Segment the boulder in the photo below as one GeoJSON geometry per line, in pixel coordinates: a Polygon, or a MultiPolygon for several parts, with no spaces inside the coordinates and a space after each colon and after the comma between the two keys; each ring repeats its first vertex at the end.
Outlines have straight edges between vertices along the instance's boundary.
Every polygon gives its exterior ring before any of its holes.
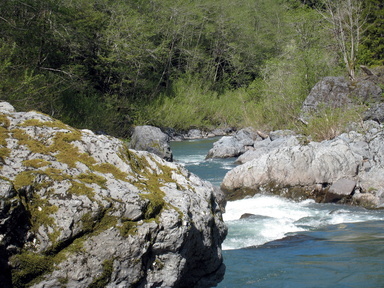
{"type": "Polygon", "coordinates": [[[206,157],[207,159],[212,158],[222,158],[237,157],[245,152],[250,149],[253,149],[254,142],[258,139],[261,139],[257,132],[250,128],[245,128],[238,131],[235,135],[231,136],[225,136],[220,139],[213,144],[213,148],[209,150],[209,151],[206,157]]]}
{"type": "Polygon", "coordinates": [[[337,108],[349,105],[353,102],[349,97],[350,92],[349,83],[350,82],[343,77],[325,77],[317,83],[312,89],[310,93],[305,100],[302,106],[302,112],[307,113],[318,110],[318,108],[324,105],[333,108],[337,108]]]}
{"type": "Polygon", "coordinates": [[[312,89],[310,93],[305,100],[302,106],[302,110],[303,114],[315,111],[322,107],[334,108],[347,107],[354,103],[374,103],[382,100],[382,89],[372,81],[368,80],[360,80],[352,82],[342,77],[325,77],[317,83],[312,89]]]}
{"type": "Polygon", "coordinates": [[[352,195],[356,186],[356,182],[353,180],[347,179],[341,178],[343,179],[339,179],[332,184],[329,188],[326,195],[325,202],[335,202],[339,201],[344,198],[352,195]]]}
{"type": "MultiPolygon", "coordinates": [[[[223,278],[224,270],[221,248],[227,229],[222,220],[223,196],[209,183],[204,181],[177,164],[168,162],[149,152],[129,149],[121,140],[105,135],[96,135],[90,131],[78,130],[39,112],[15,112],[8,108],[0,111],[0,152],[4,160],[0,165],[0,280],[3,287],[213,287],[223,278]]],[[[1,107],[10,107],[2,103],[1,107]]]]}
{"type": "Polygon", "coordinates": [[[156,127],[146,125],[144,126],[139,126],[135,127],[131,140],[129,144],[129,148],[140,151],[147,151],[153,153],[166,160],[172,162],[173,160],[173,155],[171,149],[169,145],[169,136],[161,131],[161,129],[156,127]]]}
{"type": "Polygon", "coordinates": [[[273,134],[272,138],[267,138],[263,140],[254,142],[253,149],[250,149],[236,159],[235,163],[242,164],[252,160],[260,157],[264,154],[270,153],[274,150],[278,149],[280,147],[286,147],[298,145],[302,139],[303,136],[287,136],[275,137],[279,134],[273,134]],[[273,141],[270,139],[274,139],[273,141]]]}
{"type": "Polygon", "coordinates": [[[384,103],[377,103],[373,105],[367,110],[363,113],[363,119],[366,120],[373,120],[378,122],[379,123],[384,123],[384,103]]]}
{"type": "Polygon", "coordinates": [[[354,131],[342,134],[332,140],[292,145],[282,145],[275,149],[268,150],[264,147],[263,153],[259,153],[256,158],[234,168],[226,174],[221,185],[229,200],[238,199],[261,192],[270,192],[284,196],[299,199],[312,198],[319,202],[355,203],[369,207],[380,207],[384,206],[384,151],[384,131],[383,126],[371,121],[358,126],[362,133],[354,131]]]}

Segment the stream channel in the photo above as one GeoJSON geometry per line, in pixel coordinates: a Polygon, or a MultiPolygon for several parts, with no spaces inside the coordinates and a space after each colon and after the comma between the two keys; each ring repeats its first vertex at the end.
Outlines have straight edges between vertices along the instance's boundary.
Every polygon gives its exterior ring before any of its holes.
{"type": "MultiPolygon", "coordinates": [[[[362,208],[333,204],[318,204],[311,200],[297,202],[271,195],[256,195],[255,197],[226,203],[226,212],[223,217],[228,227],[228,235],[222,246],[226,271],[224,279],[217,287],[226,288],[240,287],[291,288],[343,287],[372,288],[384,287],[384,210],[367,210],[362,208]],[[239,219],[243,213],[255,214],[253,218],[239,219]]],[[[225,174],[234,167],[234,159],[204,159],[217,137],[209,139],[195,140],[170,143],[175,162],[182,163],[188,170],[218,187],[225,174]]]]}

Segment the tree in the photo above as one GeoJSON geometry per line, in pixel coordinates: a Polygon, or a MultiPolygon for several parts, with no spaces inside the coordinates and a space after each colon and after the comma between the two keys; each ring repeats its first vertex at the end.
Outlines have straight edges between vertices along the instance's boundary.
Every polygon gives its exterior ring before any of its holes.
{"type": "Polygon", "coordinates": [[[319,8],[318,11],[328,23],[333,36],[336,41],[337,47],[342,56],[345,65],[350,78],[355,80],[355,73],[358,53],[362,38],[363,28],[366,22],[366,18],[363,13],[363,0],[324,0],[323,5],[323,9],[319,8]]]}

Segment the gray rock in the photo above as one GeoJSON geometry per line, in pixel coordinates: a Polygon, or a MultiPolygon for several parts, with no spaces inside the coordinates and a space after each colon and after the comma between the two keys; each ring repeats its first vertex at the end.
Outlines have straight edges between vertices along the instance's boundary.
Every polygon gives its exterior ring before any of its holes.
{"type": "Polygon", "coordinates": [[[380,123],[384,123],[384,103],[376,103],[366,111],[363,114],[363,119],[366,120],[372,120],[376,121],[380,123]]]}
{"type": "Polygon", "coordinates": [[[160,128],[155,127],[146,125],[147,126],[139,126],[135,127],[129,146],[132,150],[133,149],[140,151],[147,151],[153,153],[166,160],[172,162],[173,160],[173,155],[169,145],[169,139],[168,135],[162,132],[160,128]]]}
{"type": "Polygon", "coordinates": [[[179,165],[165,161],[153,153],[128,149],[122,141],[106,135],[99,135],[75,129],[45,115],[35,112],[7,112],[0,115],[7,123],[5,141],[9,152],[4,156],[6,165],[0,166],[1,175],[0,188],[0,264],[2,285],[10,285],[11,279],[20,286],[43,287],[89,287],[97,284],[107,287],[209,287],[216,285],[222,278],[224,273],[221,245],[227,230],[222,219],[223,197],[211,184],[202,180],[179,165]]]}
{"type": "Polygon", "coordinates": [[[267,138],[261,141],[255,141],[254,145],[252,150],[248,150],[243,154],[238,157],[235,162],[238,164],[243,164],[252,160],[260,157],[264,154],[270,153],[280,147],[288,147],[298,145],[302,136],[285,136],[277,137],[273,136],[274,141],[271,141],[271,138],[267,138]]]}
{"type": "Polygon", "coordinates": [[[260,149],[248,153],[255,157],[231,170],[225,176],[221,185],[222,190],[226,193],[228,199],[239,199],[261,192],[270,192],[285,196],[299,199],[312,198],[319,202],[332,202],[357,203],[369,207],[381,207],[384,203],[384,151],[384,128],[371,120],[367,122],[355,127],[359,127],[360,133],[353,131],[339,135],[336,139],[320,142],[311,142],[306,145],[290,142],[294,145],[282,144],[274,149],[269,149],[270,145],[276,141],[266,142],[266,146],[260,145],[260,149]]]}
{"type": "Polygon", "coordinates": [[[332,184],[329,189],[326,196],[325,202],[336,202],[344,198],[353,194],[356,184],[357,183],[353,180],[347,179],[341,178],[343,179],[339,179],[332,184]]]}
{"type": "Polygon", "coordinates": [[[325,77],[314,86],[302,105],[302,113],[309,113],[317,110],[321,107],[337,108],[349,106],[354,103],[374,103],[382,100],[382,89],[372,81],[366,80],[360,80],[353,82],[347,80],[343,77],[325,77]]]}
{"type": "Polygon", "coordinates": [[[225,136],[220,139],[213,144],[213,148],[209,150],[208,154],[207,154],[206,158],[222,158],[237,157],[244,153],[248,150],[252,150],[254,143],[257,139],[261,139],[257,132],[250,128],[245,128],[238,131],[234,136],[225,136]]]}
{"type": "Polygon", "coordinates": [[[320,106],[325,105],[329,107],[336,108],[346,106],[352,104],[352,101],[349,97],[350,94],[349,81],[342,77],[325,77],[315,85],[312,89],[310,93],[305,100],[302,106],[302,110],[304,113],[308,113],[312,111],[316,111],[320,106]]]}
{"type": "Polygon", "coordinates": [[[206,134],[202,131],[198,129],[193,129],[189,130],[187,134],[183,137],[187,140],[192,140],[204,138],[206,134]]]}

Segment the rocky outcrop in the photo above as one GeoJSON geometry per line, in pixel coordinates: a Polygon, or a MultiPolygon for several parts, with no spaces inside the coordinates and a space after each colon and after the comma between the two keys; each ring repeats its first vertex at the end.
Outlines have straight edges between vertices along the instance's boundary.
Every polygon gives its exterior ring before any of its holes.
{"type": "Polygon", "coordinates": [[[225,136],[213,144],[213,148],[209,150],[209,151],[206,157],[207,159],[212,158],[222,158],[237,157],[244,153],[248,150],[253,148],[254,143],[257,139],[261,139],[257,132],[251,128],[245,128],[238,131],[234,136],[225,136]]]}
{"type": "Polygon", "coordinates": [[[166,160],[172,162],[173,160],[173,155],[171,149],[169,145],[169,139],[168,135],[162,132],[161,129],[156,127],[146,125],[144,126],[136,126],[133,133],[129,146],[132,149],[142,151],[147,151],[153,153],[166,160]]]}
{"type": "Polygon", "coordinates": [[[372,81],[368,80],[360,80],[353,82],[347,80],[343,77],[325,77],[314,86],[302,105],[302,109],[303,113],[310,113],[317,110],[321,107],[337,108],[349,106],[354,103],[372,103],[381,101],[382,97],[382,89],[372,81]]]}
{"type": "Polygon", "coordinates": [[[366,120],[373,120],[378,122],[379,123],[384,123],[384,103],[377,103],[375,104],[374,104],[368,109],[363,113],[363,119],[366,120]]]}
{"type": "Polygon", "coordinates": [[[165,161],[152,153],[128,149],[123,141],[104,135],[96,135],[90,131],[75,129],[38,112],[15,112],[12,106],[6,103],[0,103],[0,263],[1,287],[212,287],[223,277],[224,269],[221,252],[221,244],[226,234],[226,228],[222,220],[221,192],[182,167],[165,161]]]}
{"type": "Polygon", "coordinates": [[[257,159],[263,155],[271,152],[281,147],[285,147],[298,145],[302,142],[306,142],[308,140],[304,136],[298,135],[293,135],[293,132],[289,133],[289,130],[286,130],[286,132],[282,134],[279,133],[283,131],[271,132],[269,137],[258,141],[255,141],[252,149],[248,149],[245,153],[241,155],[236,159],[235,163],[242,164],[252,160],[257,159]]]}
{"type": "Polygon", "coordinates": [[[384,139],[384,133],[383,126],[371,121],[358,128],[366,133],[351,132],[343,134],[332,140],[280,147],[269,152],[258,156],[257,158],[235,168],[226,174],[221,186],[226,193],[229,199],[237,199],[260,192],[266,191],[289,197],[301,199],[306,198],[312,198],[320,202],[334,202],[351,203],[371,207],[384,207],[384,150],[382,143],[384,139]]]}

